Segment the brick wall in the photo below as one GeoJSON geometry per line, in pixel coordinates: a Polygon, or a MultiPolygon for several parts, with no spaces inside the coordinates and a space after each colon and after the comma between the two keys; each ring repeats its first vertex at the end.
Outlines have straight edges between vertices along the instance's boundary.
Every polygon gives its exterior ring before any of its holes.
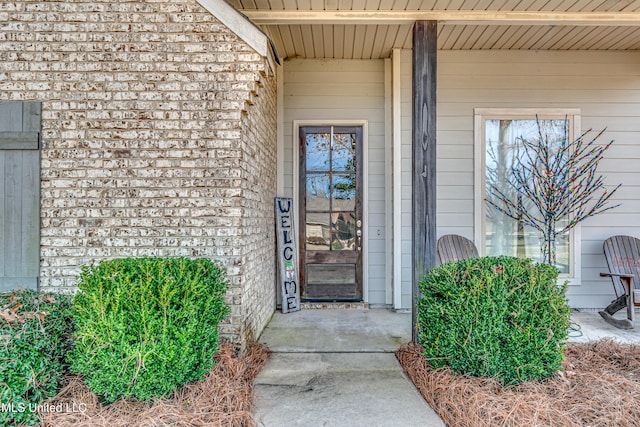
{"type": "Polygon", "coordinates": [[[0,4],[0,43],[0,100],[37,100],[43,102],[43,132],[41,200],[41,285],[42,289],[72,290],[81,265],[103,259],[130,256],[179,256],[216,258],[224,264],[231,284],[228,295],[233,315],[221,328],[222,335],[238,343],[247,343],[258,335],[274,308],[273,200],[276,184],[275,83],[266,61],[193,0],[153,1],[20,1],[0,4]]]}
{"type": "Polygon", "coordinates": [[[257,338],[275,310],[276,298],[276,289],[274,285],[276,276],[275,239],[275,216],[274,199],[276,195],[276,152],[273,142],[277,139],[276,132],[276,90],[275,81],[266,82],[262,90],[269,95],[254,97],[254,106],[261,111],[271,111],[270,115],[245,114],[243,118],[243,128],[248,130],[243,135],[243,151],[245,155],[242,167],[244,189],[242,197],[245,215],[242,229],[247,247],[245,262],[246,272],[242,280],[246,280],[242,302],[245,338],[248,343],[257,338]]]}

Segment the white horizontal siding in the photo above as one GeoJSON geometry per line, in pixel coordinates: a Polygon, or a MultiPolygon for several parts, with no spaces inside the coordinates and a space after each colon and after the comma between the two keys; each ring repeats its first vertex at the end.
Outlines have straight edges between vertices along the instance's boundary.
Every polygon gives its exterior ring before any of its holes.
{"type": "Polygon", "coordinates": [[[365,178],[368,185],[368,217],[364,219],[364,237],[368,243],[368,294],[365,298],[370,304],[386,304],[385,285],[386,265],[385,244],[385,212],[387,201],[385,197],[385,72],[383,60],[315,60],[294,59],[285,62],[283,67],[284,139],[284,188],[285,196],[298,198],[293,193],[293,162],[294,144],[298,143],[297,137],[293,135],[293,121],[298,120],[325,121],[329,124],[336,121],[355,120],[368,120],[368,164],[369,176],[365,178]]]}
{"type": "MultiPolygon", "coordinates": [[[[582,267],[582,283],[569,289],[570,304],[575,307],[596,308],[605,306],[613,296],[610,282],[599,277],[599,272],[606,270],[602,247],[603,240],[616,233],[640,237],[640,112],[640,52],[439,51],[438,56],[438,113],[437,120],[438,160],[438,235],[453,233],[473,238],[473,184],[473,108],[580,108],[582,130],[608,128],[600,142],[615,141],[599,168],[607,185],[624,184],[612,202],[624,204],[619,208],[583,222],[581,227],[582,243],[581,253],[582,267]]],[[[403,50],[403,145],[403,202],[404,220],[403,239],[411,239],[410,204],[411,195],[410,180],[411,126],[411,52],[403,50]]],[[[411,266],[403,264],[403,291],[410,302],[411,266]]]]}
{"type": "MultiPolygon", "coordinates": [[[[601,142],[616,141],[599,167],[609,185],[623,183],[614,200],[623,204],[617,209],[584,222],[582,226],[582,284],[570,287],[569,295],[573,307],[602,308],[612,298],[611,284],[598,275],[606,267],[602,251],[602,241],[613,234],[627,234],[640,237],[640,118],[640,54],[636,52],[580,52],[464,51],[458,52],[440,51],[438,57],[438,114],[437,118],[438,162],[437,178],[438,182],[438,235],[453,233],[474,238],[473,186],[474,108],[580,108],[583,130],[608,128],[601,142]]],[[[366,231],[369,239],[370,274],[369,301],[384,303],[384,283],[385,209],[387,201],[384,192],[384,67],[381,61],[291,60],[284,65],[285,194],[292,197],[292,124],[293,120],[369,120],[369,217],[366,231]]],[[[408,308],[411,304],[411,172],[412,138],[411,51],[401,51],[401,192],[402,306],[408,308]]]]}

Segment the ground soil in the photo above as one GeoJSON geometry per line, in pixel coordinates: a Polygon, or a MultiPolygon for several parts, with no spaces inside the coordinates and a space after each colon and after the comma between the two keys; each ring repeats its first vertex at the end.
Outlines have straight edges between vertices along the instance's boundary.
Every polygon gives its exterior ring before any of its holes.
{"type": "Polygon", "coordinates": [[[41,413],[42,425],[59,427],[74,426],[116,426],[120,427],[137,426],[202,426],[247,427],[256,425],[252,415],[254,378],[264,365],[269,357],[270,352],[263,345],[256,345],[243,355],[238,355],[233,346],[223,342],[215,358],[218,364],[203,380],[188,384],[169,398],[150,403],[127,400],[121,400],[109,405],[102,405],[97,396],[87,389],[79,377],[67,377],[67,383],[58,395],[49,402],[49,407],[55,407],[59,404],[64,410],[60,412],[41,413]]]}
{"type": "Polygon", "coordinates": [[[607,340],[583,344],[570,343],[565,353],[564,369],[548,380],[524,383],[514,387],[502,387],[497,380],[466,377],[452,373],[448,368],[434,370],[426,362],[419,347],[411,344],[401,348],[396,354],[405,371],[429,404],[450,427],[543,426],[618,426],[640,426],[640,346],[618,344],[607,340]]]}

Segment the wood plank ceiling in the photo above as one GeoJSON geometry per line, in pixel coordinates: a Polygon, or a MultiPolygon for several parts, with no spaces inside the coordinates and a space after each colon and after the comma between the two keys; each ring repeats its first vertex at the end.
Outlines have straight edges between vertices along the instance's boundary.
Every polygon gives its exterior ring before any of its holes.
{"type": "MultiPolygon", "coordinates": [[[[640,24],[619,26],[603,22],[587,25],[575,25],[571,22],[553,23],[537,23],[533,25],[501,24],[498,19],[490,23],[441,22],[438,28],[439,50],[495,50],[499,49],[524,50],[640,50],[640,24]]],[[[250,16],[255,11],[316,11],[321,16],[323,11],[449,11],[530,12],[609,13],[622,12],[632,17],[640,12],[640,0],[372,0],[228,0],[234,7],[250,16]]],[[[375,59],[389,57],[392,48],[411,48],[411,23],[387,24],[341,24],[337,20],[328,24],[306,23],[265,24],[260,26],[273,41],[281,58],[305,57],[310,58],[375,59]]]]}

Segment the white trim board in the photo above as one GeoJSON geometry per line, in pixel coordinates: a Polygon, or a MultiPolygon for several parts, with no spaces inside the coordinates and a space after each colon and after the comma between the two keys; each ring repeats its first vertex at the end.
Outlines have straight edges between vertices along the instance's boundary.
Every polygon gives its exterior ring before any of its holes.
{"type": "Polygon", "coordinates": [[[392,123],[393,131],[392,144],[393,162],[392,160],[393,178],[393,202],[393,305],[394,309],[402,309],[402,221],[401,216],[402,212],[401,201],[402,185],[401,178],[401,170],[402,123],[401,104],[402,100],[401,89],[401,49],[393,49],[392,54],[392,123]]]}
{"type": "Polygon", "coordinates": [[[369,25],[394,25],[413,24],[416,20],[437,21],[447,24],[460,25],[532,25],[536,26],[559,25],[584,26],[636,26],[640,24],[640,15],[636,12],[607,12],[525,11],[465,10],[290,10],[275,10],[253,9],[243,11],[252,21],[259,25],[369,25]]]}
{"type": "Polygon", "coordinates": [[[276,113],[277,153],[277,194],[282,197],[284,192],[285,184],[284,173],[285,175],[284,158],[285,147],[284,140],[285,140],[284,133],[284,77],[283,66],[278,66],[276,69],[276,83],[277,87],[276,92],[276,113]]]}
{"type": "Polygon", "coordinates": [[[385,74],[384,78],[385,86],[385,118],[384,147],[385,159],[384,163],[385,169],[385,255],[386,260],[385,265],[385,303],[388,307],[393,305],[393,297],[394,293],[393,286],[393,276],[394,272],[393,259],[393,187],[393,152],[392,148],[393,138],[393,63],[391,58],[384,59],[385,69],[385,74]]]}

